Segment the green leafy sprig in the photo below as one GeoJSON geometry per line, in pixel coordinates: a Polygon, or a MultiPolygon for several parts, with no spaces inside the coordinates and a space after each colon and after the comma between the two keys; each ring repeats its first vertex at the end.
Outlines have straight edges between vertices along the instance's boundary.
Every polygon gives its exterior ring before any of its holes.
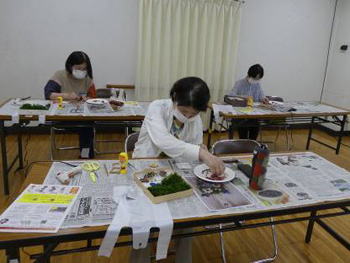
{"type": "Polygon", "coordinates": [[[184,181],[181,176],[176,173],[173,173],[168,176],[162,180],[161,184],[149,187],[148,186],[148,190],[152,193],[153,196],[161,196],[170,194],[187,190],[191,188],[191,186],[184,181]]]}
{"type": "Polygon", "coordinates": [[[23,104],[20,108],[20,109],[27,110],[48,110],[50,108],[50,104],[44,105],[37,104],[33,104],[25,103],[27,104],[23,104]]]}

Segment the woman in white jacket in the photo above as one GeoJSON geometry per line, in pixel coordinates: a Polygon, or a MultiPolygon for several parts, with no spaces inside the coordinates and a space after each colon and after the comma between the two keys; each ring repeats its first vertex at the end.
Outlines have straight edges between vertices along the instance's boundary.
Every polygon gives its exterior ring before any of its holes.
{"type": "MultiPolygon", "coordinates": [[[[208,165],[212,173],[220,175],[224,172],[225,167],[222,161],[218,158],[210,153],[202,143],[203,139],[203,127],[199,112],[207,110],[207,105],[210,99],[210,92],[208,86],[202,79],[195,77],[188,77],[179,80],[174,84],[170,92],[171,99],[157,100],[151,103],[148,109],[145,119],[141,128],[140,134],[133,153],[133,158],[150,157],[157,157],[163,154],[169,157],[189,161],[201,161],[208,165]]],[[[175,263],[192,263],[191,246],[191,238],[175,239],[175,263]]],[[[131,258],[131,263],[145,263],[150,262],[149,257],[149,247],[145,249],[140,249],[136,250],[132,249],[131,258]]]]}
{"type": "Polygon", "coordinates": [[[202,144],[203,136],[203,127],[199,112],[207,110],[207,105],[210,99],[210,92],[206,83],[198,77],[188,77],[179,80],[174,84],[170,92],[171,99],[156,100],[151,103],[148,109],[145,119],[141,128],[140,134],[133,153],[133,158],[148,157],[159,157],[162,153],[172,158],[190,161],[195,161],[199,160],[207,164],[212,173],[219,175],[223,173],[225,168],[223,163],[220,159],[209,153],[206,147],[202,144]]]}

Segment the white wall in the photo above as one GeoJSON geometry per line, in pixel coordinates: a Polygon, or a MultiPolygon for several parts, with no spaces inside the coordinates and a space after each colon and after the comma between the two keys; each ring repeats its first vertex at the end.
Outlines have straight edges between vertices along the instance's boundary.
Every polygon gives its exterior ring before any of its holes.
{"type": "Polygon", "coordinates": [[[336,16],[333,33],[332,43],[327,75],[326,83],[323,95],[323,101],[330,104],[345,108],[350,110],[350,0],[338,0],[336,16]],[[344,44],[349,46],[348,51],[341,51],[340,46],[344,44]]]}
{"type": "Polygon", "coordinates": [[[34,97],[43,97],[43,87],[55,71],[64,68],[66,58],[73,50],[83,50],[88,54],[92,62],[95,83],[99,87],[105,86],[106,83],[127,84],[134,83],[135,76],[138,27],[138,0],[20,0],[0,0],[0,78],[1,100],[11,97],[25,97],[30,95],[34,97]]]}
{"type": "MultiPolygon", "coordinates": [[[[99,88],[107,83],[134,84],[136,68],[138,17],[138,0],[15,0],[0,0],[0,100],[12,97],[23,97],[27,96],[42,97],[44,86],[55,70],[63,68],[66,57],[72,50],[82,50],[88,53],[92,61],[95,82],[99,88]]],[[[262,84],[266,94],[280,95],[289,100],[318,100],[320,96],[334,4],[335,0],[244,0],[240,43],[236,79],[244,77],[249,66],[259,61],[264,67],[266,72],[262,84]]]]}
{"type": "Polygon", "coordinates": [[[322,86],[329,40],[335,0],[246,0],[242,12],[241,34],[237,70],[236,78],[242,78],[252,64],[259,63],[265,68],[265,75],[262,81],[262,86],[266,95],[278,95],[287,100],[319,100],[322,86]]]}

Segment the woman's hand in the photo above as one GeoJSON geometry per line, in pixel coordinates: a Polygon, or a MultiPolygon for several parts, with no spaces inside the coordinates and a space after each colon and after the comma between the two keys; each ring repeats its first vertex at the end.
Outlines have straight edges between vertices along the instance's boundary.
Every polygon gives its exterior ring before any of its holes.
{"type": "Polygon", "coordinates": [[[264,104],[269,104],[269,99],[266,97],[265,96],[262,102],[264,104]]]}
{"type": "Polygon", "coordinates": [[[212,173],[218,176],[222,175],[224,173],[225,169],[224,163],[223,163],[221,159],[213,155],[207,150],[205,150],[201,148],[200,151],[199,155],[199,159],[207,165],[212,173]]]}
{"type": "Polygon", "coordinates": [[[207,146],[206,145],[202,143],[200,146],[201,148],[202,149],[209,152],[207,146]]]}
{"type": "Polygon", "coordinates": [[[75,92],[72,92],[68,93],[64,93],[63,99],[70,100],[80,100],[80,96],[78,96],[75,92]]]}

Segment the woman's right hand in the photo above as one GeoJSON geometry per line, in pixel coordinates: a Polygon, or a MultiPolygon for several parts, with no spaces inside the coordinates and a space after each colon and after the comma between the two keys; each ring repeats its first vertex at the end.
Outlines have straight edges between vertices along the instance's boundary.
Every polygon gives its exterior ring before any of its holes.
{"type": "Polygon", "coordinates": [[[80,96],[78,96],[75,92],[71,92],[69,93],[65,93],[64,99],[69,100],[80,100],[80,96]]]}
{"type": "Polygon", "coordinates": [[[205,150],[201,148],[200,151],[199,155],[199,159],[207,165],[212,173],[219,176],[223,174],[225,170],[225,166],[221,159],[211,154],[210,152],[205,150]]]}

